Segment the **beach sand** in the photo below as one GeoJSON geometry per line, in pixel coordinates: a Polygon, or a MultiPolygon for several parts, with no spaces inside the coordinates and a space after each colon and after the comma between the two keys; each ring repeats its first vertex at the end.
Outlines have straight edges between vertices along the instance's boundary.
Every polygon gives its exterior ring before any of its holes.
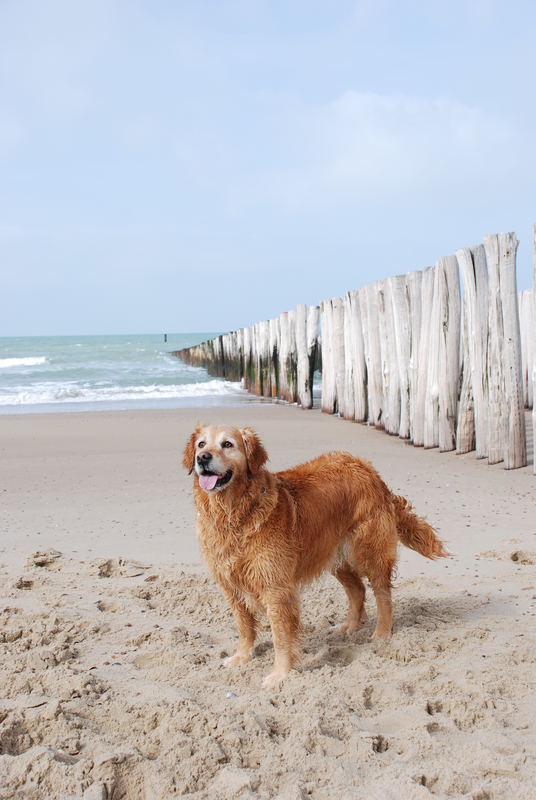
{"type": "Polygon", "coordinates": [[[0,798],[162,799],[172,797],[269,799],[432,798],[525,799],[536,797],[536,480],[531,467],[510,473],[466,456],[419,450],[369,428],[292,407],[266,404],[226,409],[3,416],[0,421],[0,798]],[[197,420],[255,426],[269,451],[272,470],[290,466],[331,449],[345,449],[372,461],[391,489],[406,496],[435,527],[455,555],[434,564],[402,548],[394,594],[394,632],[391,642],[370,642],[376,610],[370,591],[367,601],[369,619],[358,633],[348,638],[333,629],[345,616],[345,595],[330,575],[306,590],[302,600],[306,647],[301,665],[274,691],[261,690],[261,680],[270,670],[273,652],[268,626],[263,625],[254,661],[238,670],[222,664],[237,642],[233,620],[219,590],[202,565],[196,543],[191,481],[180,464],[185,441],[197,420]]]}

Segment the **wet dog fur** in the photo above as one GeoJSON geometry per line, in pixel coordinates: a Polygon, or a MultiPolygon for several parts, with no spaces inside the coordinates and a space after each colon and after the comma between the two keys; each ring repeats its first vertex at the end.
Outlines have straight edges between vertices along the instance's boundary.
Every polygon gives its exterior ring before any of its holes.
{"type": "Polygon", "coordinates": [[[349,605],[346,619],[340,628],[351,635],[365,618],[363,576],[368,578],[377,602],[377,620],[374,638],[390,638],[392,626],[391,578],[396,563],[398,541],[430,559],[449,555],[429,524],[415,514],[405,499],[392,493],[371,464],[345,452],[330,452],[299,466],[275,473],[266,470],[267,452],[253,429],[206,425],[196,427],[185,448],[183,464],[194,477],[194,495],[197,512],[197,533],[204,558],[227,598],[237,624],[239,638],[237,652],[226,661],[230,665],[242,665],[252,658],[259,611],[265,611],[271,626],[275,653],[273,670],[262,683],[269,688],[284,679],[299,655],[300,632],[299,589],[329,569],[345,589],[349,605]]]}

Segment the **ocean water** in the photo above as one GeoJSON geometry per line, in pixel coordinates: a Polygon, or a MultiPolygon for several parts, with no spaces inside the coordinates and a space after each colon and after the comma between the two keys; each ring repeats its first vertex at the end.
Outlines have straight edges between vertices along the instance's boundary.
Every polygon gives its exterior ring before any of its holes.
{"type": "Polygon", "coordinates": [[[0,338],[0,413],[8,413],[184,407],[235,404],[260,401],[242,389],[241,384],[213,378],[203,369],[182,364],[171,352],[200,342],[212,337],[214,333],[198,334],[168,334],[167,344],[163,335],[128,335],[0,338]]]}

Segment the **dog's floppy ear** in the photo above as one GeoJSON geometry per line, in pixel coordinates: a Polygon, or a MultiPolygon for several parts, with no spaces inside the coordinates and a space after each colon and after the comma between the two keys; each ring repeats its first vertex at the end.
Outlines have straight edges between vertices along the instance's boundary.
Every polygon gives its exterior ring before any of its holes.
{"type": "Polygon", "coordinates": [[[240,430],[245,450],[248,468],[251,474],[256,474],[261,467],[266,463],[268,456],[266,451],[260,439],[256,433],[252,428],[247,427],[240,430]]]}
{"type": "Polygon", "coordinates": [[[196,440],[200,431],[200,426],[197,426],[193,433],[191,435],[185,447],[183,458],[183,465],[188,470],[188,474],[192,474],[195,464],[195,450],[196,440]]]}

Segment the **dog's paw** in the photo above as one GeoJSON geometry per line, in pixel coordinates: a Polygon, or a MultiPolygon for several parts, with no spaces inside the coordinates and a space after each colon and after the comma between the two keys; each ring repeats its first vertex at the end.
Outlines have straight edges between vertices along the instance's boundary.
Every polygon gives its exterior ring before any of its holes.
{"type": "Polygon", "coordinates": [[[338,633],[349,635],[353,634],[367,621],[367,617],[366,612],[363,611],[359,619],[354,619],[350,621],[347,620],[334,626],[333,630],[338,633]]]}
{"type": "Polygon", "coordinates": [[[265,678],[262,683],[262,687],[265,689],[269,689],[274,687],[282,681],[283,681],[287,674],[281,671],[274,671],[265,678]]]}
{"type": "Polygon", "coordinates": [[[392,632],[390,630],[388,631],[383,631],[375,630],[374,634],[372,635],[371,640],[372,641],[380,639],[385,640],[390,640],[392,636],[392,632]]]}
{"type": "Polygon", "coordinates": [[[237,653],[229,657],[224,660],[224,665],[233,667],[234,666],[239,666],[243,665],[247,663],[251,660],[251,654],[243,654],[237,653]]]}

